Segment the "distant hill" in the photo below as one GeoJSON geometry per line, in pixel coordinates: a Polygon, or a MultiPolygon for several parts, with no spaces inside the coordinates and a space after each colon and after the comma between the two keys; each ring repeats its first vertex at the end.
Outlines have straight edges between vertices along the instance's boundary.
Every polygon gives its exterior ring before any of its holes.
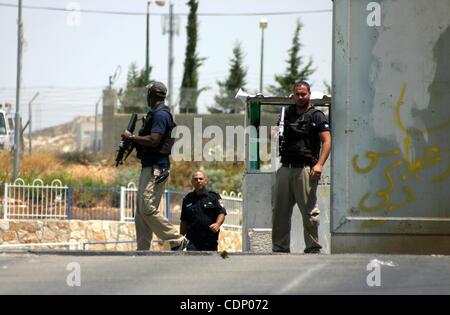
{"type": "MultiPolygon", "coordinates": [[[[72,152],[76,151],[77,147],[76,139],[77,127],[80,123],[90,122],[94,122],[94,116],[78,116],[73,121],[56,126],[43,129],[33,132],[32,137],[33,151],[48,152],[72,152]]],[[[25,150],[28,151],[28,134],[26,131],[24,134],[25,150]]]]}

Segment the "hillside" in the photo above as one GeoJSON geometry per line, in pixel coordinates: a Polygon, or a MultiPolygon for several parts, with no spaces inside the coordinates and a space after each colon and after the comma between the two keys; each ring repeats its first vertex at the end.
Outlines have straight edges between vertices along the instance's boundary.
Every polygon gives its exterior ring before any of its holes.
{"type": "MultiPolygon", "coordinates": [[[[64,153],[75,152],[77,149],[76,135],[77,131],[77,126],[81,123],[90,122],[94,122],[94,116],[80,116],[71,121],[71,122],[56,126],[47,128],[33,132],[32,136],[33,152],[59,152],[64,153]]],[[[24,135],[25,150],[28,150],[28,135],[26,132],[24,135]]]]}

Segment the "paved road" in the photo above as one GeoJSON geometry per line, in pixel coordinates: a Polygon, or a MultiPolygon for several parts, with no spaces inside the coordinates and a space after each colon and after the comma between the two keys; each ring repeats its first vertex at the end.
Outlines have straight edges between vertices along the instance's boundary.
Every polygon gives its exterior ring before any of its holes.
{"type": "Polygon", "coordinates": [[[190,255],[177,253],[143,256],[132,254],[124,256],[79,256],[2,253],[0,257],[0,294],[153,294],[208,295],[219,294],[223,295],[310,294],[450,294],[450,257],[436,256],[333,255],[231,255],[226,260],[217,254],[201,255],[190,255]],[[368,276],[376,286],[376,266],[380,267],[380,286],[370,287],[367,283],[368,276]],[[379,261],[371,271],[367,271],[367,266],[374,258],[379,261]],[[74,273],[80,266],[80,278],[74,273]],[[81,286],[76,286],[78,278],[81,286]],[[67,284],[67,279],[73,286],[67,284]]]}

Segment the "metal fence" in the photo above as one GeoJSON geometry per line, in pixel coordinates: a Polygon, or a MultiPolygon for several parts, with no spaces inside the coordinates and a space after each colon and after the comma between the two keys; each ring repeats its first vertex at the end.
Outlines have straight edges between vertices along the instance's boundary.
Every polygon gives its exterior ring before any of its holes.
{"type": "MultiPolygon", "coordinates": [[[[130,183],[125,187],[83,187],[65,186],[59,180],[55,180],[49,185],[45,185],[41,179],[34,180],[31,185],[27,184],[21,179],[17,179],[13,184],[3,184],[1,216],[4,220],[103,220],[127,222],[134,222],[137,200],[137,187],[134,183],[130,183]]],[[[233,193],[222,192],[222,199],[228,214],[225,220],[224,228],[233,229],[240,229],[242,224],[242,197],[233,193]]],[[[174,224],[180,224],[182,201],[187,192],[166,190],[160,204],[160,211],[174,224]]]]}
{"type": "Polygon", "coordinates": [[[128,222],[134,222],[135,215],[136,211],[137,199],[137,193],[138,189],[134,183],[130,183],[125,187],[120,187],[120,215],[121,221],[128,222]]]}
{"type": "Polygon", "coordinates": [[[18,179],[12,184],[5,184],[3,194],[2,218],[6,220],[27,220],[44,219],[55,220],[68,219],[67,210],[70,203],[70,198],[68,194],[68,187],[62,185],[61,181],[55,180],[49,185],[45,185],[42,180],[38,179],[34,180],[32,184],[26,184],[22,179],[18,179]]]}
{"type": "Polygon", "coordinates": [[[242,217],[243,201],[241,193],[237,194],[233,192],[229,193],[226,192],[222,192],[221,196],[222,198],[224,207],[227,211],[227,215],[225,220],[224,227],[231,229],[242,229],[242,217]]]}
{"type": "Polygon", "coordinates": [[[98,220],[119,221],[123,221],[126,219],[121,217],[120,204],[120,188],[112,187],[69,187],[69,192],[71,201],[68,208],[68,218],[75,220],[98,220]]]}
{"type": "MultiPolygon", "coordinates": [[[[227,215],[223,227],[227,229],[241,229],[242,225],[242,214],[243,202],[241,194],[230,193],[222,192],[222,198],[224,207],[227,211],[227,215]]],[[[187,193],[178,191],[166,190],[163,195],[160,205],[160,210],[168,219],[172,224],[180,224],[180,220],[182,208],[182,202],[187,193]]],[[[121,187],[123,196],[121,199],[125,203],[121,207],[121,212],[125,213],[124,220],[127,221],[134,221],[134,214],[136,210],[137,187],[132,183],[127,188],[121,187]]]]}

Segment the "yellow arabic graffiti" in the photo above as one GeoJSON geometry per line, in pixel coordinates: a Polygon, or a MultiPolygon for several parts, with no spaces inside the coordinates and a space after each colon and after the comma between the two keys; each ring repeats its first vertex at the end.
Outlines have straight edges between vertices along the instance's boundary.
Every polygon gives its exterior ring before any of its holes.
{"type": "Polygon", "coordinates": [[[398,149],[397,149],[384,153],[377,153],[372,151],[368,151],[365,155],[366,158],[370,159],[370,164],[366,167],[360,167],[358,163],[359,161],[359,155],[355,155],[352,160],[352,163],[353,167],[357,173],[361,174],[368,173],[374,169],[378,164],[380,158],[386,158],[391,157],[397,155],[398,155],[402,152],[398,149]]]}
{"type": "MultiPolygon", "coordinates": [[[[434,181],[432,182],[442,182],[448,178],[450,177],[450,162],[449,160],[449,164],[447,168],[443,173],[439,175],[433,176],[432,180],[434,181]]],[[[450,154],[450,149],[449,147],[448,154],[450,154]]]]}
{"type": "MultiPolygon", "coordinates": [[[[410,178],[414,180],[419,180],[422,171],[437,165],[443,162],[444,158],[441,153],[441,147],[437,146],[428,146],[424,148],[420,158],[415,157],[411,146],[412,140],[411,136],[416,136],[420,134],[430,133],[450,126],[450,121],[444,124],[440,124],[425,130],[411,130],[406,128],[401,119],[400,114],[401,105],[403,105],[406,92],[406,84],[403,84],[397,104],[396,108],[397,114],[397,123],[399,127],[407,136],[404,140],[403,147],[403,151],[399,148],[380,153],[369,151],[365,153],[364,157],[369,162],[364,165],[360,165],[360,155],[355,155],[352,159],[352,166],[356,173],[361,174],[367,174],[374,170],[382,159],[389,159],[395,157],[396,159],[385,168],[383,172],[388,185],[378,191],[365,193],[360,200],[358,206],[360,210],[367,212],[372,212],[379,211],[384,209],[391,212],[409,205],[415,200],[415,195],[413,189],[405,182],[410,178]],[[393,194],[402,194],[401,202],[394,202],[393,194]],[[397,173],[398,178],[395,177],[397,173]]],[[[449,166],[443,173],[432,177],[432,182],[442,182],[450,177],[450,159],[449,166]]],[[[450,148],[446,154],[450,156],[450,148]]]]}
{"type": "Polygon", "coordinates": [[[401,109],[404,104],[404,100],[406,93],[407,86],[406,83],[403,83],[401,90],[400,96],[396,104],[396,120],[397,124],[402,131],[406,134],[412,136],[420,136],[426,134],[428,134],[450,127],[450,119],[447,121],[436,125],[426,129],[420,130],[413,129],[408,129],[403,122],[401,116],[401,109]]]}

